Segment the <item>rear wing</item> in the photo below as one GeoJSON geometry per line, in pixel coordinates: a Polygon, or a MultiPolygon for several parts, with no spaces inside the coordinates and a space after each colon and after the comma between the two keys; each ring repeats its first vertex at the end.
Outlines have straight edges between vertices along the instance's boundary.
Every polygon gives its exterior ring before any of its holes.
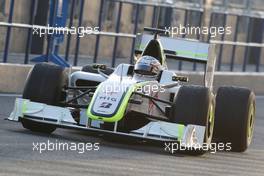
{"type": "MultiPolygon", "coordinates": [[[[190,40],[178,38],[174,38],[159,36],[159,40],[162,46],[163,46],[164,52],[167,58],[171,58],[185,61],[201,63],[207,63],[208,59],[208,54],[209,44],[200,42],[198,41],[190,40]]],[[[135,51],[137,54],[142,53],[149,42],[149,41],[153,39],[153,35],[147,34],[138,34],[136,38],[135,51]]]]}
{"type": "MultiPolygon", "coordinates": [[[[204,83],[206,87],[212,88],[213,84],[213,80],[215,67],[216,56],[215,51],[215,45],[213,44],[204,43],[196,40],[183,39],[179,38],[174,38],[162,36],[161,35],[158,39],[163,48],[166,58],[168,58],[185,61],[199,63],[206,64],[206,68],[204,80],[204,83]]],[[[137,54],[141,54],[144,50],[148,44],[153,38],[153,35],[147,34],[138,34],[136,38],[135,49],[135,53],[137,54]]]]}

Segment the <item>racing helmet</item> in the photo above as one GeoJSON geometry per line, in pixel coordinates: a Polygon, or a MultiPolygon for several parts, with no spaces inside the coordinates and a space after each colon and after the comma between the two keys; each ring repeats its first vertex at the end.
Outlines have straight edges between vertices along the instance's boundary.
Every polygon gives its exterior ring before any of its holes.
{"type": "Polygon", "coordinates": [[[158,75],[158,74],[162,68],[162,67],[159,61],[155,58],[151,56],[145,55],[138,59],[135,65],[134,70],[135,73],[143,75],[155,76],[158,75]]]}

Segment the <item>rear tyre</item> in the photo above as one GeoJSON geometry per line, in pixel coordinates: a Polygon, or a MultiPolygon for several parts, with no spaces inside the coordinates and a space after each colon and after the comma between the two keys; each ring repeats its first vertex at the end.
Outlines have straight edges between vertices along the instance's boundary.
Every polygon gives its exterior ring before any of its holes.
{"type": "Polygon", "coordinates": [[[255,104],[255,97],[254,93],[250,90],[245,88],[231,87],[220,87],[217,94],[216,101],[216,110],[214,138],[216,142],[226,143],[225,144],[231,143],[231,150],[237,152],[243,152],[247,149],[250,144],[252,140],[254,128],[255,116],[256,105],[255,104]]]}
{"type": "MultiPolygon", "coordinates": [[[[26,83],[23,93],[23,98],[31,101],[43,103],[50,105],[58,106],[60,101],[65,100],[65,93],[61,91],[67,83],[67,76],[64,69],[59,66],[53,65],[46,63],[41,63],[35,65],[29,74],[26,83]]],[[[45,133],[52,133],[56,128],[55,126],[38,123],[25,119],[21,118],[21,120],[23,127],[32,131],[40,132],[45,133]]]]}
{"type": "MultiPolygon", "coordinates": [[[[171,110],[171,120],[172,122],[186,125],[190,124],[204,126],[206,127],[205,131],[204,142],[209,145],[211,142],[213,133],[214,125],[214,119],[215,99],[213,93],[209,89],[205,87],[199,86],[182,86],[175,97],[173,103],[171,110]]],[[[205,150],[198,150],[191,148],[190,150],[182,151],[191,154],[197,155],[202,154],[206,152],[205,150]]]]}
{"type": "MultiPolygon", "coordinates": [[[[94,68],[92,64],[87,65],[83,66],[81,71],[93,73],[95,73],[99,74],[97,69],[94,68]]],[[[101,70],[104,74],[109,75],[113,73],[114,71],[114,69],[112,68],[108,68],[107,66],[106,70],[101,70]]]]}

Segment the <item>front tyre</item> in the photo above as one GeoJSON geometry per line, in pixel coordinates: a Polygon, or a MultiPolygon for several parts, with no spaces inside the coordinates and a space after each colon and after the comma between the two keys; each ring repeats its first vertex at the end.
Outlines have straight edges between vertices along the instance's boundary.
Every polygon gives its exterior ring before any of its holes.
{"type": "Polygon", "coordinates": [[[215,124],[214,138],[216,142],[226,143],[224,144],[231,143],[231,150],[237,152],[243,152],[247,149],[250,144],[252,140],[254,128],[255,116],[256,111],[255,98],[255,94],[250,90],[245,88],[231,87],[219,87],[216,99],[215,124]]]}
{"type": "MultiPolygon", "coordinates": [[[[29,74],[26,83],[23,93],[23,98],[31,101],[43,103],[50,105],[58,106],[60,101],[61,101],[65,98],[65,94],[61,91],[67,82],[67,76],[65,70],[59,66],[46,63],[41,63],[35,65],[29,74]]],[[[46,133],[51,133],[57,128],[52,125],[43,124],[32,121],[27,119],[21,118],[21,122],[24,128],[28,129],[32,131],[46,133]]]]}
{"type": "MultiPolygon", "coordinates": [[[[175,97],[173,103],[171,110],[171,121],[175,123],[187,125],[190,124],[203,126],[205,127],[204,142],[205,144],[210,145],[212,139],[214,126],[214,119],[215,101],[215,97],[209,88],[204,87],[200,86],[182,86],[175,97]]],[[[206,150],[198,150],[191,148],[190,150],[186,150],[187,153],[197,155],[202,154],[206,152],[206,150]]]]}

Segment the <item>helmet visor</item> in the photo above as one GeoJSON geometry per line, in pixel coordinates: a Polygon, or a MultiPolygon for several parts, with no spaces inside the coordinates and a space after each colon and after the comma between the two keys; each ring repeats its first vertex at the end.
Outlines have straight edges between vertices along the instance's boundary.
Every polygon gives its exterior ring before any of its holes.
{"type": "Polygon", "coordinates": [[[158,73],[152,72],[152,66],[143,64],[136,64],[135,67],[134,71],[136,72],[134,73],[145,75],[155,75],[158,73]]]}

